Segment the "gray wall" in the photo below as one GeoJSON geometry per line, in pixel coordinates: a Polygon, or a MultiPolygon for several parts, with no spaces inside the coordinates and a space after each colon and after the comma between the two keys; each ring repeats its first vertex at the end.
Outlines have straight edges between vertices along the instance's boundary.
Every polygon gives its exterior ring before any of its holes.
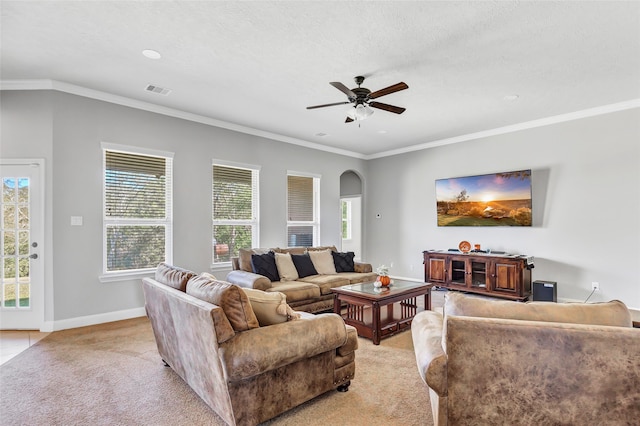
{"type": "MultiPolygon", "coordinates": [[[[536,256],[533,278],[558,281],[560,299],[583,300],[589,295],[592,281],[600,281],[601,291],[592,297],[591,301],[619,299],[635,309],[640,307],[640,276],[636,270],[640,262],[640,123],[640,109],[630,110],[368,161],[359,160],[82,97],[51,91],[2,91],[1,95],[0,158],[44,158],[46,162],[46,199],[45,320],[61,324],[84,325],[109,318],[109,313],[136,310],[144,306],[138,280],[109,283],[100,283],[102,251],[102,141],[175,152],[174,169],[174,263],[200,272],[209,269],[211,252],[211,207],[210,166],[212,158],[261,165],[261,246],[284,246],[286,242],[286,171],[293,170],[321,175],[321,244],[340,244],[340,175],[350,169],[363,177],[364,223],[363,259],[375,265],[393,263],[391,275],[419,280],[423,278],[422,250],[456,247],[462,239],[490,248],[536,256]],[[436,226],[434,179],[521,169],[533,168],[534,227],[528,228],[440,228],[436,226]],[[84,216],[83,227],[70,227],[70,216],[84,216]]],[[[227,271],[213,271],[223,279],[227,271]]]]}
{"type": "Polygon", "coordinates": [[[393,263],[392,275],[417,279],[423,279],[422,250],[456,248],[463,239],[492,249],[536,256],[533,279],[558,281],[558,298],[584,301],[591,291],[591,281],[598,281],[602,291],[593,295],[589,301],[620,299],[631,307],[640,308],[640,275],[637,271],[640,261],[640,109],[634,109],[450,145],[369,161],[367,167],[376,173],[368,173],[365,202],[367,260],[376,265],[393,263]],[[436,218],[435,179],[515,170],[532,169],[534,227],[438,227],[436,218]]]}
{"type": "MultiPolygon", "coordinates": [[[[60,92],[40,91],[2,91],[2,127],[0,156],[6,158],[35,157],[47,160],[47,241],[51,247],[45,260],[49,266],[46,285],[51,302],[45,313],[45,321],[71,324],[67,319],[97,317],[101,314],[142,308],[143,302],[139,279],[119,282],[101,283],[98,278],[102,270],[102,142],[106,142],[174,152],[174,264],[198,271],[209,271],[211,254],[211,158],[260,165],[261,246],[286,246],[286,172],[292,170],[321,175],[321,245],[340,245],[340,175],[348,169],[363,173],[364,161],[210,126],[60,92]],[[83,216],[84,226],[70,227],[70,216],[83,216]]],[[[222,279],[228,271],[214,271],[222,279]]]]}

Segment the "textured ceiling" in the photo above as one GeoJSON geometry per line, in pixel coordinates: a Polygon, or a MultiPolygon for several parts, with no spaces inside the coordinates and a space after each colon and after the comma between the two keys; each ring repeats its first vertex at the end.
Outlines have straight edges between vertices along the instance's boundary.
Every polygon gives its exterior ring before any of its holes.
{"type": "Polygon", "coordinates": [[[640,99],[640,2],[454,2],[367,2],[327,2],[85,1],[1,1],[0,77],[3,83],[30,80],[52,80],[181,111],[262,132],[279,140],[317,144],[367,158],[535,120],[640,99]],[[352,88],[356,74],[367,77],[364,86],[374,91],[404,80],[410,88],[375,100],[408,108],[402,116],[378,110],[365,122],[344,124],[346,105],[306,111],[306,106],[344,101],[347,97],[328,83],[336,80],[352,88]],[[173,89],[167,97],[144,92],[147,83],[173,89]],[[154,61],[141,55],[142,49],[156,49],[163,57],[154,61]],[[505,95],[520,95],[516,101],[504,100],[505,95]]]}

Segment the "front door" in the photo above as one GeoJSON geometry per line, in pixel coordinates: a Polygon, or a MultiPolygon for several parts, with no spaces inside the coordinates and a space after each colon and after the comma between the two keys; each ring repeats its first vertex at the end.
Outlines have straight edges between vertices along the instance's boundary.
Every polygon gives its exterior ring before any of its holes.
{"type": "Polygon", "coordinates": [[[0,177],[2,184],[2,193],[0,202],[0,282],[1,286],[0,303],[0,329],[41,329],[44,324],[44,269],[41,257],[44,231],[44,201],[42,183],[44,164],[43,160],[0,160],[0,177]]]}

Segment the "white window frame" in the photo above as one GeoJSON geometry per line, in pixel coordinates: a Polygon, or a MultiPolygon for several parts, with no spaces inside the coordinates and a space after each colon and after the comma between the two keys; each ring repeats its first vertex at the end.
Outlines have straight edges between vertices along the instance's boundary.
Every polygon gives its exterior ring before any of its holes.
{"type": "Polygon", "coordinates": [[[341,225],[346,222],[346,237],[342,233],[342,225],[341,228],[341,234],[342,240],[348,241],[352,239],[352,204],[351,200],[347,199],[341,199],[341,207],[340,211],[341,219],[341,225]],[[343,204],[346,204],[346,219],[343,215],[343,204]]]}
{"type": "Polygon", "coordinates": [[[165,226],[165,262],[173,264],[173,163],[174,153],[170,152],[138,147],[103,142],[101,143],[103,164],[102,171],[102,181],[103,185],[102,204],[103,226],[103,251],[102,274],[98,279],[102,282],[108,282],[128,280],[153,273],[155,268],[136,269],[120,271],[107,271],[107,228],[111,225],[134,224],[160,224],[165,226]],[[121,152],[131,154],[165,158],[167,162],[167,175],[165,191],[166,215],[165,219],[144,219],[142,222],[135,219],[118,219],[107,217],[105,213],[106,207],[106,195],[107,187],[105,178],[106,174],[106,151],[121,152]]]}
{"type": "Polygon", "coordinates": [[[321,175],[309,173],[287,170],[286,191],[286,204],[287,223],[285,233],[286,240],[288,245],[289,241],[288,237],[290,233],[288,231],[290,227],[299,226],[311,226],[313,230],[313,240],[311,246],[317,246],[321,245],[320,236],[320,187],[321,175]],[[288,215],[289,207],[288,205],[289,195],[288,176],[308,177],[313,179],[313,221],[290,221],[288,215]]]}
{"type": "Polygon", "coordinates": [[[211,233],[212,237],[211,256],[211,270],[217,270],[227,269],[231,266],[231,261],[219,262],[214,262],[213,232],[215,225],[244,225],[251,226],[252,232],[252,246],[246,249],[260,246],[259,238],[260,232],[260,225],[259,186],[260,188],[259,174],[261,166],[215,159],[213,159],[211,167],[219,166],[235,168],[247,170],[251,170],[253,183],[252,202],[252,220],[217,220],[213,219],[213,174],[211,177],[212,198],[211,207],[212,209],[211,214],[212,224],[211,233]]]}

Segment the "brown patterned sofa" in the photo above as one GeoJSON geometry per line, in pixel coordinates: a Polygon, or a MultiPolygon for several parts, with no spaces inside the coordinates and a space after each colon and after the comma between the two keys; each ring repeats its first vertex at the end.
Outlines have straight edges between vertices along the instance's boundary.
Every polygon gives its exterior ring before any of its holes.
{"type": "Polygon", "coordinates": [[[268,292],[276,291],[285,294],[289,305],[298,311],[303,311],[315,313],[333,309],[333,295],[330,289],[340,286],[364,282],[375,281],[377,275],[373,271],[370,263],[353,262],[353,252],[348,260],[348,253],[341,253],[333,246],[322,247],[257,248],[239,251],[239,256],[232,258],[232,271],[227,275],[226,280],[242,287],[259,289],[268,292]],[[291,255],[297,269],[288,268],[291,273],[284,273],[283,269],[279,263],[276,264],[278,270],[273,272],[256,270],[256,260],[261,260],[260,257],[268,259],[270,253],[281,260],[282,255],[291,255]],[[299,262],[305,261],[310,262],[306,257],[310,257],[315,268],[310,272],[305,272],[304,266],[300,266],[299,262]],[[330,253],[323,263],[323,254],[330,253]]]}
{"type": "Polygon", "coordinates": [[[432,311],[420,312],[412,322],[412,334],[418,369],[429,390],[435,425],[636,425],[640,417],[640,330],[632,328],[631,314],[621,301],[591,304],[534,302],[524,303],[483,299],[458,293],[447,293],[443,315],[432,311]]]}
{"type": "MultiPolygon", "coordinates": [[[[317,315],[280,310],[285,296],[274,294],[269,296],[282,296],[272,314],[285,316],[271,325],[263,324],[264,317],[256,316],[258,307],[246,292],[236,285],[217,280],[209,274],[199,274],[161,263],[156,270],[155,278],[143,278],[143,289],[146,309],[161,358],[229,425],[255,425],[272,418],[325,392],[335,389],[346,391],[355,372],[355,352],[358,342],[355,328],[345,325],[341,317],[333,313],[317,315]],[[255,314],[251,305],[256,306],[255,314]]],[[[168,404],[172,395],[167,395],[168,404]]]]}

